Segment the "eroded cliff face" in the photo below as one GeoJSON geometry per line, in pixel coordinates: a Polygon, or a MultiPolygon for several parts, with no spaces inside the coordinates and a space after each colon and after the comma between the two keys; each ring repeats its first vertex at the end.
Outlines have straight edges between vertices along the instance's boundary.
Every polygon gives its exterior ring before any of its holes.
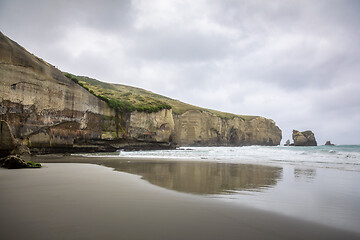
{"type": "Polygon", "coordinates": [[[197,145],[201,146],[216,145],[232,145],[236,146],[257,144],[262,145],[276,145],[280,143],[281,137],[281,131],[272,120],[259,117],[246,120],[237,117],[230,119],[224,119],[206,111],[188,111],[180,115],[174,114],[171,109],[165,109],[155,113],[139,112],[135,111],[130,113],[114,111],[109,105],[92,94],[78,84],[67,78],[55,67],[36,57],[17,44],[0,33],[0,120],[4,120],[3,125],[9,126],[10,131],[16,143],[27,146],[34,152],[52,152],[71,151],[75,149],[86,151],[113,150],[123,147],[122,143],[129,142],[142,143],[141,148],[146,148],[150,144],[159,143],[163,146],[184,145],[197,145]]]}
{"type": "Polygon", "coordinates": [[[0,33],[0,105],[0,119],[5,121],[9,124],[11,131],[15,138],[22,140],[27,145],[33,149],[38,148],[71,148],[79,141],[90,139],[101,139],[102,131],[102,125],[115,114],[113,110],[108,107],[106,103],[93,96],[82,87],[65,77],[59,70],[42,60],[29,53],[23,48],[0,33]]]}
{"type": "Polygon", "coordinates": [[[164,109],[155,113],[148,113],[135,111],[131,113],[127,126],[127,131],[128,137],[142,141],[167,142],[171,142],[173,137],[174,131],[174,122],[172,110],[164,109]]]}
{"type": "Polygon", "coordinates": [[[233,146],[256,145],[279,145],[282,137],[280,129],[276,126],[274,121],[261,117],[255,117],[252,119],[246,120],[236,117],[229,119],[220,118],[214,114],[204,111],[202,112],[195,110],[193,111],[188,111],[180,115],[174,115],[175,129],[175,141],[181,145],[195,145],[220,146],[228,145],[233,146]]]}
{"type": "Polygon", "coordinates": [[[163,110],[156,113],[132,112],[127,123],[127,136],[138,141],[173,142],[180,146],[234,146],[257,145],[279,145],[282,137],[281,131],[272,120],[261,117],[256,117],[246,120],[236,117],[229,119],[222,118],[216,115],[206,111],[191,110],[179,115],[173,113],[172,110],[163,110]]]}
{"type": "Polygon", "coordinates": [[[174,131],[174,123],[171,110],[165,110],[155,113],[145,113],[135,112],[131,113],[117,112],[106,103],[90,93],[78,84],[67,78],[55,67],[29,53],[19,45],[0,33],[0,117],[9,127],[18,144],[28,145],[33,152],[66,152],[76,149],[85,151],[114,150],[138,142],[165,142],[169,143],[174,131]]]}

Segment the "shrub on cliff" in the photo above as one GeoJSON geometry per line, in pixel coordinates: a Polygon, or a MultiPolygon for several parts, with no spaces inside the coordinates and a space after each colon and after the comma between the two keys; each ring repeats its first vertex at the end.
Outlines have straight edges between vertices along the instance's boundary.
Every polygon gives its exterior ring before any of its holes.
{"type": "Polygon", "coordinates": [[[141,105],[136,107],[136,110],[140,112],[146,112],[148,113],[157,112],[164,109],[171,109],[171,106],[167,104],[157,103],[158,104],[148,105],[141,105]]]}
{"type": "Polygon", "coordinates": [[[68,73],[63,74],[68,78],[75,82],[76,83],[78,83],[79,85],[79,83],[78,79],[74,76],[68,73]]]}
{"type": "Polygon", "coordinates": [[[120,101],[116,99],[110,99],[109,102],[109,106],[114,109],[117,110],[131,112],[135,110],[134,105],[133,107],[131,103],[124,101],[120,101]]]}

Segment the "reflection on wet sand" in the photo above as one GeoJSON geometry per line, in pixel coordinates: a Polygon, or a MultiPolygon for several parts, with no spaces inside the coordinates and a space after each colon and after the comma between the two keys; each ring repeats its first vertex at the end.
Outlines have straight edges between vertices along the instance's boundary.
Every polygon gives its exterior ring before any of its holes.
{"type": "Polygon", "coordinates": [[[311,180],[315,179],[316,175],[316,169],[307,169],[295,168],[294,171],[294,175],[296,179],[307,180],[311,180]]]}
{"type": "Polygon", "coordinates": [[[100,164],[113,168],[118,171],[122,171],[142,176],[142,178],[153,184],[169,189],[183,192],[199,194],[216,194],[242,190],[253,191],[260,191],[264,189],[273,187],[282,176],[282,168],[258,165],[217,163],[203,162],[163,162],[157,161],[153,162],[141,161],[133,161],[129,162],[119,161],[107,161],[100,164]]]}
{"type": "Polygon", "coordinates": [[[283,169],[278,167],[248,164],[219,163],[211,162],[181,161],[177,161],[161,159],[145,160],[117,158],[92,157],[60,156],[52,155],[51,157],[47,156],[37,156],[31,161],[43,163],[45,162],[60,163],[89,163],[101,165],[113,168],[118,171],[128,172],[132,174],[139,175],[144,179],[155,185],[169,189],[184,192],[198,194],[213,194],[230,193],[233,191],[261,191],[275,186],[282,177],[283,169]]]}

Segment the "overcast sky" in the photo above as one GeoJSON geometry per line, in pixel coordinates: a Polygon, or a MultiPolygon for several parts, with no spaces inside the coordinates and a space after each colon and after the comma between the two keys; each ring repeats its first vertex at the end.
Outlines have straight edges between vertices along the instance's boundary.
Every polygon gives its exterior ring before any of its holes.
{"type": "Polygon", "coordinates": [[[291,138],[292,129],[313,130],[319,144],[324,144],[327,139],[337,144],[360,144],[360,1],[336,0],[270,0],[125,0],[121,1],[111,0],[96,1],[92,0],[0,0],[0,31],[36,55],[65,71],[80,75],[84,75],[108,82],[124,84],[139,87],[198,106],[239,114],[258,115],[273,119],[283,131],[283,142],[291,138]]]}

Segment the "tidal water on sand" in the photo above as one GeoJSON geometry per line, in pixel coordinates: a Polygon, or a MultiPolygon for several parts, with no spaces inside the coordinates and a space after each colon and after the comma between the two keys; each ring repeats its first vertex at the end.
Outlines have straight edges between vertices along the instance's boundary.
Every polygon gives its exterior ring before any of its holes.
{"type": "Polygon", "coordinates": [[[278,146],[274,147],[260,146],[236,147],[199,147],[179,148],[176,150],[150,151],[119,152],[119,156],[134,157],[147,157],[168,158],[183,159],[206,160],[218,162],[235,163],[244,163],[274,165],[284,165],[284,164],[297,166],[308,167],[332,168],[335,169],[360,171],[360,145],[341,145],[337,146],[298,147],[286,147],[278,146]]]}
{"type": "Polygon", "coordinates": [[[181,148],[174,150],[123,152],[103,154],[90,154],[82,155],[90,158],[95,157],[101,157],[106,159],[99,163],[117,170],[139,175],[151,183],[165,188],[182,192],[201,195],[205,197],[216,198],[234,204],[246,205],[319,223],[349,230],[360,232],[360,189],[358,185],[360,181],[360,146],[329,146],[307,147],[276,147],[250,146],[248,147],[195,147],[181,148]]]}

